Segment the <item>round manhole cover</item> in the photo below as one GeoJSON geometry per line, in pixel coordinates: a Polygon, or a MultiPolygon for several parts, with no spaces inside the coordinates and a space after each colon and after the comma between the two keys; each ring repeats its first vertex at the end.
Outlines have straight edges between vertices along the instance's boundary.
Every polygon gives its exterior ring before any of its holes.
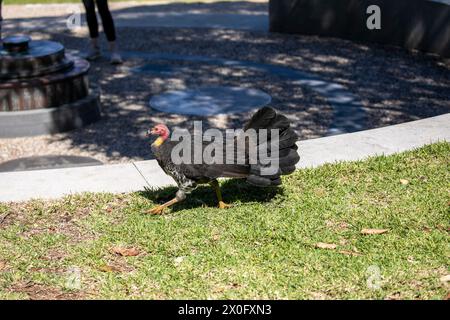
{"type": "Polygon", "coordinates": [[[218,114],[244,112],[256,108],[263,107],[271,102],[271,96],[261,90],[248,88],[218,86],[216,87],[205,87],[197,89],[173,91],[169,91],[155,96],[150,99],[150,106],[155,109],[167,113],[172,113],[190,115],[206,116],[218,114]]]}
{"type": "Polygon", "coordinates": [[[35,156],[33,157],[26,157],[8,161],[0,164],[0,172],[17,171],[39,170],[63,168],[85,166],[101,165],[103,163],[93,158],[77,156],[35,156]]]}

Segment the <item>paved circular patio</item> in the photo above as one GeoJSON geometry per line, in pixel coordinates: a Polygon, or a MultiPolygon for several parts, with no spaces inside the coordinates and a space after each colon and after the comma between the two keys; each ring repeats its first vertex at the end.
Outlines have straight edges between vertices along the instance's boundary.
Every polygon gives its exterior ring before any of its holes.
{"type": "Polygon", "coordinates": [[[220,114],[224,114],[237,113],[263,107],[267,105],[271,102],[271,96],[261,90],[249,88],[216,86],[212,87],[202,87],[195,89],[168,91],[152,97],[149,102],[150,107],[162,112],[187,115],[202,116],[210,116],[220,114]]]}

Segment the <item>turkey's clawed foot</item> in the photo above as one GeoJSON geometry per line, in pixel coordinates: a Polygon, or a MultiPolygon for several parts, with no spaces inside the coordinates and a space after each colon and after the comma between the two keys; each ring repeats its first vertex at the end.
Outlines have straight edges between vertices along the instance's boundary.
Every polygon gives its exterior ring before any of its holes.
{"type": "Polygon", "coordinates": [[[226,202],[220,201],[219,202],[219,208],[222,209],[226,209],[232,207],[232,205],[228,204],[224,203],[226,202]]]}
{"type": "Polygon", "coordinates": [[[159,215],[163,214],[165,207],[163,206],[158,206],[152,209],[147,211],[146,213],[149,214],[155,215],[159,215]]]}
{"type": "Polygon", "coordinates": [[[175,198],[171,200],[150,210],[146,212],[149,214],[158,215],[163,214],[164,209],[180,201],[178,198],[175,198]]]}

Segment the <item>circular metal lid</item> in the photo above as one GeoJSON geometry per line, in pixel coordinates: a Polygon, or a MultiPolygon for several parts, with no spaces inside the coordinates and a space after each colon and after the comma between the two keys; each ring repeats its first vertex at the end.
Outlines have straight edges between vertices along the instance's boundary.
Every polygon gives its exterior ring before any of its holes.
{"type": "Polygon", "coordinates": [[[49,41],[32,41],[28,36],[13,36],[4,39],[3,47],[0,51],[0,79],[13,79],[39,76],[67,69],[73,66],[73,62],[66,59],[64,46],[60,43],[49,41]]]}
{"type": "Polygon", "coordinates": [[[89,166],[93,166],[102,165],[103,163],[93,158],[87,157],[77,156],[61,155],[59,156],[50,155],[46,156],[36,156],[21,158],[0,163],[0,172],[23,171],[36,170],[53,169],[74,167],[89,166]]]}
{"type": "Polygon", "coordinates": [[[6,37],[3,41],[3,46],[6,51],[14,53],[15,52],[23,52],[28,50],[29,43],[32,39],[30,37],[21,35],[16,35],[18,36],[14,36],[6,37]]]}

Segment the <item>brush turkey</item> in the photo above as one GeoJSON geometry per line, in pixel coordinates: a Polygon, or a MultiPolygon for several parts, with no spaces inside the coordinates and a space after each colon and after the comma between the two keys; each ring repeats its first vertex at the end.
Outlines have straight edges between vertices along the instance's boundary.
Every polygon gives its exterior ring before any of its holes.
{"type": "MultiPolygon", "coordinates": [[[[190,161],[180,163],[173,160],[172,150],[181,142],[170,140],[170,130],[163,124],[159,124],[149,130],[147,134],[159,136],[151,145],[152,151],[162,169],[176,181],[179,188],[174,199],[154,208],[147,213],[161,214],[166,207],[184,200],[188,194],[200,184],[209,183],[215,190],[220,208],[230,207],[223,200],[217,179],[223,177],[244,179],[252,185],[263,187],[272,186],[281,184],[280,176],[292,173],[295,169],[296,163],[300,160],[297,150],[296,142],[298,137],[294,130],[290,127],[290,122],[286,117],[270,107],[264,107],[255,113],[240,134],[235,135],[232,139],[235,147],[231,154],[227,154],[226,141],[213,142],[201,140],[202,150],[212,143],[220,143],[219,148],[223,151],[224,159],[221,163],[197,163],[190,161]],[[250,157],[261,152],[272,154],[274,145],[278,150],[278,162],[276,170],[267,174],[267,163],[258,158],[256,160],[250,157]],[[255,143],[250,143],[244,134],[250,132],[250,128],[259,137],[255,143]],[[237,151],[239,142],[243,143],[245,151],[240,153],[237,151]],[[260,129],[265,129],[267,138],[263,141],[258,134],[264,131],[260,129]],[[271,129],[277,130],[276,142],[271,130],[271,129]],[[243,142],[239,139],[247,139],[243,142]]],[[[191,150],[194,150],[193,139],[188,139],[192,145],[191,150]]]]}

